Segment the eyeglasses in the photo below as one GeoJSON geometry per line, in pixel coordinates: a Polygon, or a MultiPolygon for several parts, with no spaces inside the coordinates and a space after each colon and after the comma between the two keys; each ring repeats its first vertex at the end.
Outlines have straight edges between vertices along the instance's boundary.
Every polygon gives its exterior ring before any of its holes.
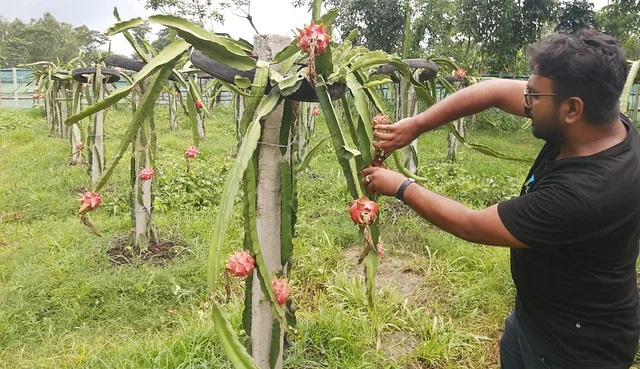
{"type": "Polygon", "coordinates": [[[525,88],[524,93],[525,102],[528,107],[532,105],[532,101],[531,97],[533,96],[537,97],[542,96],[566,96],[566,95],[554,93],[531,93],[529,88],[525,88]]]}

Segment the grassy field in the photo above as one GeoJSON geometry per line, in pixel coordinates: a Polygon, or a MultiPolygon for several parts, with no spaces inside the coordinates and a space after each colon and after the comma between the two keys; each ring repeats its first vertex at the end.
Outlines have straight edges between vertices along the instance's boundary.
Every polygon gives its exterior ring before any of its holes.
{"type": "MultiPolygon", "coordinates": [[[[183,151],[192,141],[183,116],[179,132],[169,132],[167,112],[158,108],[155,121],[159,131],[155,219],[161,237],[178,242],[176,256],[168,263],[137,262],[131,265],[112,266],[105,251],[128,233],[131,225],[128,213],[128,160],[122,161],[110,185],[103,192],[104,205],[91,215],[103,237],[95,237],[76,217],[78,189],[88,185],[86,166],[68,166],[68,142],[50,136],[44,118],[35,111],[0,110],[0,368],[230,368],[215,337],[207,296],[205,263],[215,211],[236,144],[230,107],[219,107],[207,122],[207,138],[200,146],[201,155],[193,162],[190,175],[186,175],[183,151]]],[[[435,228],[392,199],[383,199],[382,232],[386,250],[378,276],[378,304],[372,309],[366,305],[361,266],[356,266],[358,231],[345,212],[350,198],[332,147],[328,146],[299,177],[299,207],[292,280],[301,340],[292,340],[285,362],[285,368],[485,368],[497,366],[497,339],[514,300],[507,249],[468,244],[435,228]]],[[[419,143],[420,173],[432,179],[427,186],[477,208],[517,195],[529,165],[490,158],[462,147],[457,164],[446,164],[446,131],[438,130],[422,136],[419,143]]],[[[534,157],[541,144],[526,131],[507,133],[494,130],[469,130],[470,140],[513,154],[534,157]]],[[[113,109],[106,115],[107,159],[111,157],[131,114],[113,109]]],[[[225,308],[234,325],[240,327],[243,294],[240,282],[234,280],[232,301],[225,308]]],[[[237,206],[225,251],[242,248],[242,220],[237,206]]],[[[319,120],[314,143],[327,136],[326,126],[319,120]]]]}

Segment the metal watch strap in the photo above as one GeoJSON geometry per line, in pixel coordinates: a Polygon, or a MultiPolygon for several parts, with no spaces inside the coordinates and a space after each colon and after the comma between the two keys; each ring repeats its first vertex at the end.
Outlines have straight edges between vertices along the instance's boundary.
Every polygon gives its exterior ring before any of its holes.
{"type": "Polygon", "coordinates": [[[406,189],[409,185],[416,182],[413,178],[407,178],[399,188],[395,196],[398,200],[403,202],[405,204],[403,196],[406,189]]]}

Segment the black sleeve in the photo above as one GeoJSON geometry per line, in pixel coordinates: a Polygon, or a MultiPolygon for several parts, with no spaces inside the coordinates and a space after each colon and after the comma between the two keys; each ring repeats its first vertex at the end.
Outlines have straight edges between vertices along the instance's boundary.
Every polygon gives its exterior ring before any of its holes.
{"type": "Polygon", "coordinates": [[[591,240],[598,235],[600,231],[598,214],[586,198],[566,187],[558,185],[546,186],[530,193],[498,204],[498,213],[504,225],[514,237],[529,247],[541,249],[545,248],[578,245],[587,240],[591,240]]]}

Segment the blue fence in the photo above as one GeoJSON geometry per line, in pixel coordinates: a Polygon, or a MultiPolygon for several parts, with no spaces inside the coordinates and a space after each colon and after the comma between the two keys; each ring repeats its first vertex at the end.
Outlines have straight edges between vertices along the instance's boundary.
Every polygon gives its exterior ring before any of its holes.
{"type": "MultiPolygon", "coordinates": [[[[15,68],[9,68],[5,69],[0,69],[0,107],[9,108],[31,109],[34,106],[33,94],[36,87],[32,85],[28,86],[32,76],[32,71],[29,69],[15,68]]],[[[222,90],[217,97],[217,101],[223,103],[230,103],[233,98],[232,93],[226,90],[222,90]]],[[[118,89],[127,85],[127,81],[120,81],[110,85],[109,90],[118,89]]],[[[158,98],[158,104],[168,104],[168,96],[158,98]]],[[[38,101],[40,105],[44,104],[42,99],[38,101]]],[[[182,91],[185,96],[186,92],[182,91]]]]}

